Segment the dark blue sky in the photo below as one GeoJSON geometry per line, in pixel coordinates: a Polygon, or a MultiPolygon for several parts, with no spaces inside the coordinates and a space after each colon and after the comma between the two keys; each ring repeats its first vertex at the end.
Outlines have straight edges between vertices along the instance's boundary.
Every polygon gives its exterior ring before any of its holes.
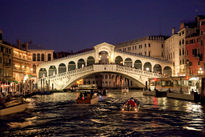
{"type": "Polygon", "coordinates": [[[0,0],[1,9],[0,10],[0,27],[3,31],[3,39],[11,43],[15,43],[19,38],[22,42],[32,40],[33,44],[37,44],[49,49],[53,49],[59,51],[66,51],[71,50],[75,51],[86,48],[90,48],[97,44],[104,42],[113,43],[125,41],[149,35],[157,35],[161,34],[166,35],[170,35],[172,27],[176,27],[177,30],[181,21],[186,21],[193,20],[196,15],[201,14],[205,15],[205,0],[0,0]]]}

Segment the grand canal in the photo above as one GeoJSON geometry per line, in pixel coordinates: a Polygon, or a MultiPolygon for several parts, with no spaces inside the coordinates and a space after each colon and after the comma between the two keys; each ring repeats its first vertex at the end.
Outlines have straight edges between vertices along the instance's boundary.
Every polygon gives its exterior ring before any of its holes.
{"type": "Polygon", "coordinates": [[[141,91],[132,91],[127,94],[123,94],[118,91],[109,91],[106,98],[97,104],[88,106],[75,104],[75,99],[76,93],[64,92],[66,93],[55,93],[51,95],[38,95],[28,99],[30,101],[28,109],[24,112],[0,118],[0,136],[73,136],[198,136],[205,136],[205,106],[191,102],[177,100],[164,98],[158,98],[150,96],[143,96],[141,91]],[[142,104],[138,113],[126,114],[120,112],[120,105],[131,97],[138,99],[142,104]]]}

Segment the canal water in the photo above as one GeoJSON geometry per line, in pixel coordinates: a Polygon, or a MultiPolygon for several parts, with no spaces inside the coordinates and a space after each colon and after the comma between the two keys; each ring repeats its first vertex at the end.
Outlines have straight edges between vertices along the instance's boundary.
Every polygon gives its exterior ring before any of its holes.
{"type": "Polygon", "coordinates": [[[98,104],[88,106],[86,105],[76,105],[75,103],[76,93],[64,92],[66,93],[55,93],[51,95],[38,95],[28,99],[30,101],[28,109],[24,112],[4,117],[0,117],[0,136],[46,136],[87,136],[193,136],[205,136],[205,106],[191,102],[177,100],[164,98],[158,98],[150,96],[143,96],[141,91],[131,91],[127,94],[124,94],[118,91],[109,91],[106,98],[102,99],[98,104]],[[142,104],[138,113],[120,113],[120,106],[131,97],[138,99],[142,104]]]}

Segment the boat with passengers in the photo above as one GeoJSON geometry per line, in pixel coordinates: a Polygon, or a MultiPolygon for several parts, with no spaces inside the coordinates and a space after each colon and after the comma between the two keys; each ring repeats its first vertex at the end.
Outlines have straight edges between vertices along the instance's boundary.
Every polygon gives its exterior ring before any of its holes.
{"type": "Polygon", "coordinates": [[[121,112],[132,113],[138,112],[139,111],[140,103],[139,101],[133,98],[128,99],[124,104],[123,102],[123,105],[121,107],[121,112]]]}
{"type": "Polygon", "coordinates": [[[95,104],[99,101],[99,97],[97,93],[96,93],[91,90],[92,91],[86,90],[88,91],[81,91],[77,93],[77,97],[76,102],[78,104],[89,104],[87,105],[91,104],[95,104]]]}

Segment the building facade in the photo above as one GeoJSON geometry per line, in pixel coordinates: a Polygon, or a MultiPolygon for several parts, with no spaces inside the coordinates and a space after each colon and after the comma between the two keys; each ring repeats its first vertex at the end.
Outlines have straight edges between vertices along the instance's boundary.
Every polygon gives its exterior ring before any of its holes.
{"type": "Polygon", "coordinates": [[[164,56],[164,58],[167,60],[171,62],[172,62],[173,67],[171,68],[173,68],[172,71],[173,76],[178,76],[179,71],[180,69],[179,54],[179,47],[178,43],[179,39],[179,36],[176,32],[175,34],[175,30],[173,27],[172,31],[172,35],[169,38],[165,40],[164,56]]]}
{"type": "Polygon", "coordinates": [[[116,50],[122,51],[124,52],[128,52],[135,53],[140,55],[152,57],[157,58],[163,59],[164,57],[164,47],[166,36],[162,36],[160,35],[158,36],[148,36],[143,38],[130,41],[126,42],[121,42],[123,43],[116,44],[116,50]]]}
{"type": "Polygon", "coordinates": [[[20,43],[19,41],[17,44],[17,46],[13,46],[13,74],[14,80],[20,82],[24,83],[28,78],[32,76],[32,72],[33,68],[32,69],[31,62],[32,60],[30,52],[28,50],[28,45],[27,43],[23,44],[23,45],[27,48],[23,49],[21,44],[20,43]]]}
{"type": "Polygon", "coordinates": [[[12,46],[8,43],[4,41],[3,42],[2,36],[2,32],[0,29],[0,79],[1,83],[8,83],[8,82],[13,80],[13,60],[12,62],[13,54],[13,50],[12,46]]]}
{"type": "Polygon", "coordinates": [[[53,59],[53,54],[54,50],[40,49],[29,49],[29,51],[32,57],[31,63],[33,70],[33,74],[36,78],[37,75],[36,70],[37,66],[40,66],[38,65],[44,62],[52,61],[54,58],[53,59]]]}
{"type": "Polygon", "coordinates": [[[191,35],[186,38],[186,50],[187,68],[187,74],[190,75],[204,75],[205,67],[205,18],[199,20],[199,24],[196,28],[197,32],[191,35]]]}

